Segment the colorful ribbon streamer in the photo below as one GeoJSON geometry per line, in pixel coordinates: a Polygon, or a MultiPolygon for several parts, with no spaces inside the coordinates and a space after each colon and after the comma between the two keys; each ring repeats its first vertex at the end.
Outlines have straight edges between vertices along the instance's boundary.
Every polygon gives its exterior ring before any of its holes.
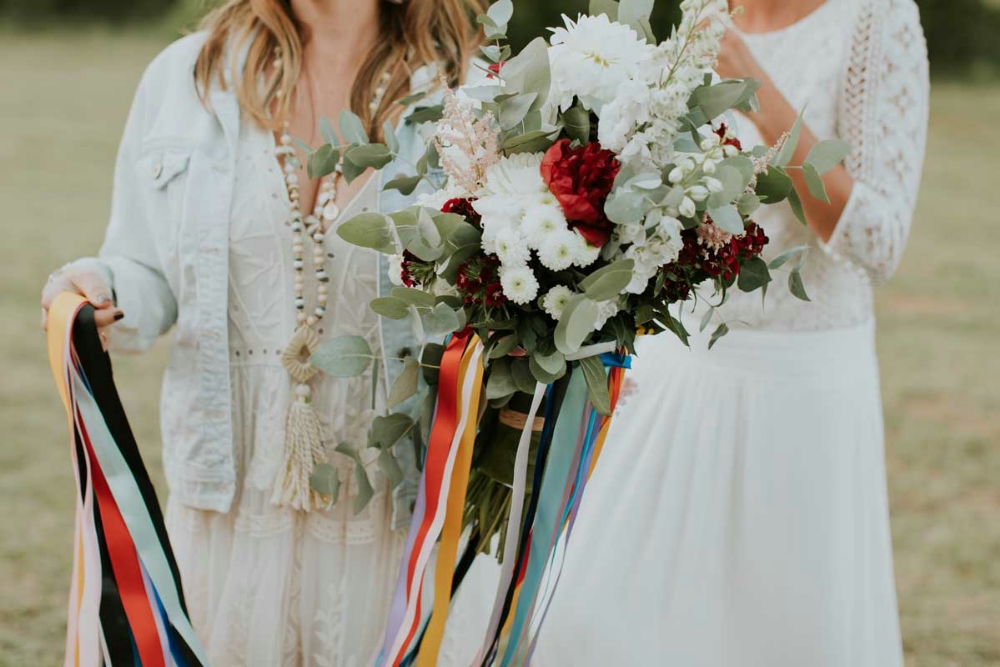
{"type": "Polygon", "coordinates": [[[68,612],[65,667],[131,666],[196,667],[205,665],[204,653],[190,623],[184,601],[179,574],[154,489],[144,465],[114,385],[109,356],[103,351],[94,320],[94,310],[78,295],[60,294],[49,311],[48,353],[54,378],[68,418],[77,497],[73,576],[68,612]]]}

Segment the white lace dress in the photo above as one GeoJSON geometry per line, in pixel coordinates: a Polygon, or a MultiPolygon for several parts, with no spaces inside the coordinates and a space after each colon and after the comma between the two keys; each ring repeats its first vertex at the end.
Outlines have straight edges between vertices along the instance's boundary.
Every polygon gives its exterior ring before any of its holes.
{"type": "MultiPolygon", "coordinates": [[[[850,201],[829,244],[824,248],[783,204],[757,216],[771,240],[769,255],[806,242],[813,248],[803,274],[812,302],[806,304],[789,296],[783,284],[773,284],[762,307],[760,294],[734,294],[725,315],[735,330],[706,352],[706,335],[696,336],[689,351],[668,334],[640,341],[631,374],[638,387],[616,416],[604,453],[587,491],[533,664],[542,666],[669,665],[691,667],[901,667],[902,657],[892,565],[884,464],[882,419],[873,321],[872,284],[887,279],[899,261],[909,229],[921,172],[926,130],[928,82],[925,45],[914,0],[829,0],[812,14],[783,31],[745,36],[748,46],[793,106],[805,108],[805,122],[820,139],[840,135],[853,145],[847,166],[855,181],[850,201]]],[[[758,132],[743,118],[739,129],[746,146],[761,142],[758,132]]],[[[698,329],[698,313],[684,318],[690,330],[698,329]]]]}
{"type": "MultiPolygon", "coordinates": [[[[229,323],[235,456],[238,485],[232,511],[225,514],[190,509],[172,500],[168,502],[167,522],[180,567],[194,625],[204,641],[212,667],[281,666],[366,667],[380,641],[404,545],[405,531],[391,531],[391,496],[372,456],[361,454],[375,486],[375,496],[358,516],[351,509],[357,490],[351,459],[332,451],[340,442],[364,443],[374,410],[371,372],[357,378],[336,379],[321,375],[313,382],[314,405],[323,425],[327,451],[340,472],[340,498],[331,511],[306,513],[270,505],[271,486],[282,459],[285,416],[293,395],[289,377],[278,355],[294,332],[292,234],[287,225],[288,197],[274,154],[273,137],[250,121],[243,124],[230,243],[229,323]]],[[[377,319],[367,305],[376,294],[377,259],[374,253],[349,245],[334,234],[327,235],[327,271],[331,279],[329,310],[318,331],[323,339],[346,334],[365,336],[374,350],[379,348],[377,319]]],[[[342,212],[341,221],[378,205],[378,179],[371,179],[342,212]]],[[[315,303],[315,285],[307,280],[306,303],[315,303]]],[[[385,402],[381,389],[374,399],[379,406],[385,402]]],[[[455,652],[457,641],[452,637],[445,642],[455,652]]]]}

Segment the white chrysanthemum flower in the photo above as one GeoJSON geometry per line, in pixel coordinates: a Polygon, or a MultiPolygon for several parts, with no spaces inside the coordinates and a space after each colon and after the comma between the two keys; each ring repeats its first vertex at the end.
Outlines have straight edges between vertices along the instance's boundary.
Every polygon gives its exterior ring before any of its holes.
{"type": "Polygon", "coordinates": [[[560,320],[567,304],[574,295],[574,293],[570,288],[561,285],[557,285],[541,298],[540,305],[546,313],[556,321],[560,320]]]}
{"type": "Polygon", "coordinates": [[[596,16],[581,16],[575,22],[564,15],[565,27],[552,29],[549,52],[552,80],[552,95],[563,111],[572,105],[573,96],[578,97],[585,108],[593,110],[599,114],[603,105],[615,99],[619,86],[636,73],[640,62],[652,47],[630,27],[611,21],[604,13],[596,16]]]}
{"type": "Polygon", "coordinates": [[[531,257],[531,252],[523,235],[513,227],[508,227],[498,231],[493,241],[495,252],[504,266],[513,267],[526,265],[531,257]]]}
{"type": "Polygon", "coordinates": [[[535,204],[526,209],[521,225],[521,231],[532,249],[539,249],[544,240],[550,235],[568,228],[565,216],[561,208],[557,205],[535,204]]]}
{"type": "Polygon", "coordinates": [[[604,328],[608,320],[618,314],[620,310],[617,300],[611,300],[598,303],[598,317],[594,325],[594,331],[599,331],[604,328]]]}
{"type": "Polygon", "coordinates": [[[499,273],[503,291],[508,300],[518,305],[526,305],[537,297],[539,284],[531,268],[527,266],[511,267],[502,266],[499,273]]]}
{"type": "Polygon", "coordinates": [[[580,268],[584,268],[591,265],[597,260],[601,253],[601,248],[593,246],[578,234],[574,234],[577,236],[577,242],[575,246],[573,265],[580,268]]]}
{"type": "Polygon", "coordinates": [[[577,234],[567,229],[553,232],[543,239],[538,249],[539,259],[543,265],[553,271],[562,271],[572,266],[578,254],[579,238],[577,234]]]}
{"type": "Polygon", "coordinates": [[[543,157],[543,153],[521,153],[504,157],[496,164],[491,166],[487,171],[485,184],[479,201],[497,195],[512,197],[528,197],[535,195],[547,194],[548,190],[541,176],[540,167],[543,157]]]}

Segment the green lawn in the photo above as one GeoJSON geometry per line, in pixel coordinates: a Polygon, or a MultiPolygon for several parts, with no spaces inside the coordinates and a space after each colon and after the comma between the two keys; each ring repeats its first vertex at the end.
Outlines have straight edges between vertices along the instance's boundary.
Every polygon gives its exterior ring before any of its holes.
{"type": "MultiPolygon", "coordinates": [[[[896,563],[905,644],[910,665],[924,667],[974,667],[1000,664],[1000,385],[1000,360],[988,351],[1000,328],[1000,268],[991,178],[1000,152],[1000,90],[942,85],[934,87],[932,135],[919,217],[902,270],[879,297],[880,342],[889,444],[889,465],[896,563]]],[[[2,247],[0,317],[8,333],[0,338],[0,431],[7,435],[0,452],[0,482],[5,520],[0,525],[0,665],[52,665],[60,661],[69,575],[73,494],[64,419],[47,366],[39,323],[38,291],[50,270],[79,255],[95,252],[106,219],[114,153],[133,89],[143,68],[162,44],[154,40],[97,33],[81,37],[22,37],[0,32],[0,126],[0,160],[5,166],[0,188],[5,236],[2,247]]],[[[163,345],[150,356],[116,359],[119,385],[150,466],[159,472],[157,402],[163,345]]]]}

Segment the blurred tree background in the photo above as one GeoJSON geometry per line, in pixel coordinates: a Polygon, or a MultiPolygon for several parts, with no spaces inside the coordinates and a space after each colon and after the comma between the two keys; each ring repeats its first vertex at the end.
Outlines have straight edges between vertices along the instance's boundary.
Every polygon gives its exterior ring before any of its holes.
{"type": "MultiPolygon", "coordinates": [[[[1000,0],[917,0],[928,40],[931,64],[936,75],[963,76],[995,75],[1000,69],[1000,0]]],[[[216,4],[210,0],[0,0],[0,17],[16,24],[29,26],[49,25],[53,20],[77,23],[83,19],[95,23],[116,24],[167,17],[167,25],[177,25],[177,18],[190,25],[209,6],[216,4]]],[[[530,37],[538,34],[539,27],[559,25],[563,13],[572,16],[587,9],[588,0],[561,0],[557,2],[518,2],[510,35],[515,45],[521,45],[530,37]]],[[[654,28],[659,36],[665,35],[677,17],[679,0],[658,0],[653,17],[654,28]]]]}

